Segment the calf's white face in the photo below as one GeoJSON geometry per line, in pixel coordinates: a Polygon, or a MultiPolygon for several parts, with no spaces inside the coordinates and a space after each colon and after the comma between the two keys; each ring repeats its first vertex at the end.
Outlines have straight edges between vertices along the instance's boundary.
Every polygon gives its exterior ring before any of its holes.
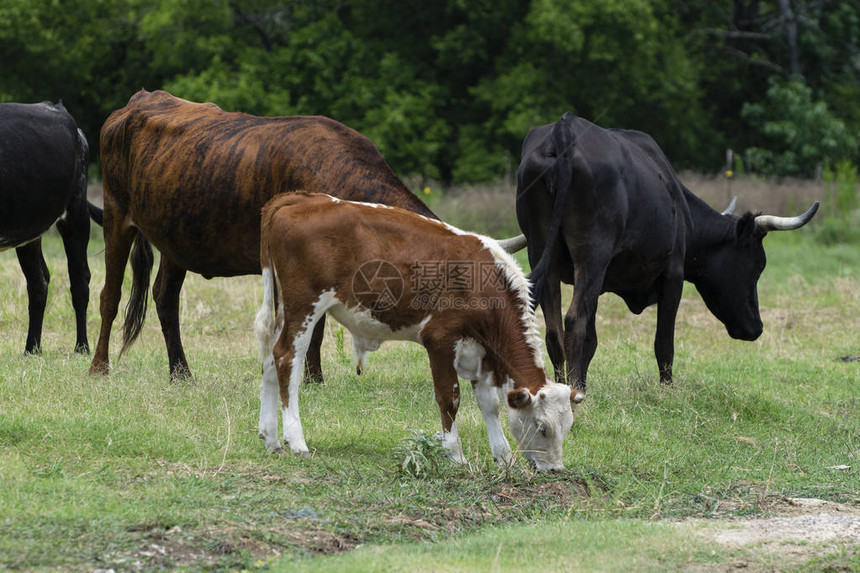
{"type": "Polygon", "coordinates": [[[572,398],[573,394],[569,386],[547,380],[546,385],[533,395],[526,387],[509,391],[507,397],[510,428],[523,454],[541,471],[563,469],[562,454],[562,444],[574,421],[572,398]]]}

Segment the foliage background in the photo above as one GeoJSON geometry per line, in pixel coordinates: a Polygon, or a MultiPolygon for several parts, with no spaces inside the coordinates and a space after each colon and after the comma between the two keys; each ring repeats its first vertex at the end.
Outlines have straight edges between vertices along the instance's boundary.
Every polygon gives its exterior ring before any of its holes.
{"type": "Polygon", "coordinates": [[[860,2],[810,0],[360,0],[4,0],[0,3],[0,101],[62,100],[88,136],[97,159],[98,129],[112,110],[122,107],[137,89],[165,89],[190,100],[215,102],[224,109],[264,115],[317,114],[333,117],[369,136],[401,176],[415,175],[449,184],[498,180],[516,170],[521,140],[531,127],[554,121],[568,109],[605,127],[637,128],[652,134],[678,167],[710,172],[723,166],[725,147],[740,152],[748,168],[766,174],[816,176],[825,163],[846,159],[857,165],[860,124],[860,2]]]}

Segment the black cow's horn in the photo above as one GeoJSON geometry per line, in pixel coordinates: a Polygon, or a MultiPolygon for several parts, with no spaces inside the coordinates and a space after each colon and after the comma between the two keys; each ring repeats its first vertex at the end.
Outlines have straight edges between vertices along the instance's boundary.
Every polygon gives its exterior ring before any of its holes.
{"type": "Polygon", "coordinates": [[[733,214],[736,207],[737,202],[737,198],[736,196],[731,199],[731,200],[728,206],[723,210],[721,214],[724,215],[729,215],[733,214]]]}
{"type": "Polygon", "coordinates": [[[521,235],[514,237],[497,241],[500,246],[508,253],[512,254],[526,247],[528,242],[522,233],[521,235]]]}
{"type": "Polygon", "coordinates": [[[758,215],[755,219],[757,229],[762,232],[766,232],[776,230],[793,230],[801,227],[810,221],[817,211],[820,203],[817,200],[804,214],[794,217],[783,217],[767,215],[758,215]]]}

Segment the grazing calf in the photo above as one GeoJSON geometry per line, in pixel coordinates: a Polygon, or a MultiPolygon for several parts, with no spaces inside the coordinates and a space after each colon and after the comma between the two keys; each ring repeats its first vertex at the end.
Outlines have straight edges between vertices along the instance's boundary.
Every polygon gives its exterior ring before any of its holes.
{"type": "Polygon", "coordinates": [[[88,152],[87,140],[63,105],[46,102],[37,104],[0,103],[0,252],[14,247],[27,283],[29,322],[25,346],[25,353],[39,353],[41,349],[41,336],[50,276],[41,248],[41,236],[55,223],[62,238],[67,258],[73,307],[76,319],[76,352],[89,353],[86,329],[86,312],[88,303],[90,274],[86,257],[89,234],[89,215],[86,195],[88,152]]]}
{"type": "Polygon", "coordinates": [[[428,353],[442,425],[443,446],[451,460],[465,462],[455,422],[460,396],[458,377],[471,381],[487,428],[492,453],[497,462],[508,463],[512,454],[499,422],[499,390],[505,390],[511,430],[525,456],[540,470],[562,468],[562,442],[574,420],[570,387],[547,380],[534,316],[528,298],[528,282],[512,258],[495,241],[404,210],[375,204],[345,201],[326,195],[298,193],[278,196],[264,206],[261,227],[261,264],[265,294],[255,324],[263,365],[259,432],[269,452],[282,452],[277,435],[279,396],[282,404],[284,440],[295,454],[308,455],[298,409],[298,392],[304,360],[315,325],[327,313],[351,331],[360,365],[366,352],[377,349],[384,340],[406,340],[421,343],[428,353]]]}

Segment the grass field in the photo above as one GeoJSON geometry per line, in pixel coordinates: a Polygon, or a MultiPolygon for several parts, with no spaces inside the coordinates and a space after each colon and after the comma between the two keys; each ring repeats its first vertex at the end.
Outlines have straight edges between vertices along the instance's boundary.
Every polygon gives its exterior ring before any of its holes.
{"type": "MultiPolygon", "coordinates": [[[[860,363],[838,360],[860,352],[860,248],[851,245],[821,246],[810,229],[767,237],[768,266],[758,286],[765,334],[753,343],[731,340],[691,287],[686,290],[677,321],[675,385],[661,389],[653,356],[654,308],[634,317],[617,297],[603,296],[598,314],[599,347],[590,371],[588,396],[565,443],[565,473],[544,475],[531,472],[522,459],[506,470],[493,464],[480,415],[469,390],[465,391],[458,421],[469,465],[431,464],[421,479],[400,471],[413,429],[433,434],[439,425],[426,356],[419,345],[389,343],[371,356],[362,377],[355,376],[349,336],[330,320],[323,349],[326,385],[303,387],[300,398],[305,433],[314,457],[269,456],[257,436],[259,369],[252,325],[261,292],[259,277],[205,280],[190,275],[182,294],[181,321],[193,382],[170,384],[161,333],[152,307],[141,338],[118,363],[119,323],[114,327],[113,372],[107,377],[88,377],[89,357],[73,354],[74,322],[61,243],[53,231],[43,241],[53,278],[41,356],[23,356],[27,302],[24,281],[12,252],[0,256],[0,570],[155,570],[169,568],[225,570],[459,571],[636,570],[728,570],[741,561],[750,570],[858,570],[858,544],[824,544],[800,557],[787,550],[763,555],[751,549],[726,548],[700,535],[686,517],[726,518],[779,511],[789,496],[816,497],[860,507],[860,363]]],[[[89,249],[92,272],[89,324],[91,346],[98,335],[98,295],[104,280],[103,244],[96,228],[89,249]]],[[[493,228],[507,232],[510,222],[492,221],[493,228]]],[[[433,462],[434,448],[420,450],[433,462]]]]}

